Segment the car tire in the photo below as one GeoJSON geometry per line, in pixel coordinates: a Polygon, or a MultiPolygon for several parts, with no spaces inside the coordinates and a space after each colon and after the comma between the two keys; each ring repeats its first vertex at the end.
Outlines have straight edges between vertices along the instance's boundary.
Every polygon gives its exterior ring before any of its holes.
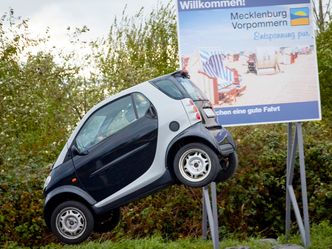
{"type": "Polygon", "coordinates": [[[118,208],[113,210],[105,216],[101,218],[98,219],[95,223],[94,231],[99,233],[103,233],[112,231],[119,223],[121,219],[121,215],[120,208],[118,208]]]}
{"type": "Polygon", "coordinates": [[[219,164],[219,160],[217,155],[211,148],[204,144],[198,143],[191,143],[186,145],[179,149],[175,156],[173,166],[175,175],[180,182],[188,186],[193,187],[203,187],[207,185],[213,181],[218,173],[220,169],[219,164]]]}
{"type": "Polygon", "coordinates": [[[93,230],[94,226],[94,218],[90,210],[85,205],[80,202],[74,201],[65,201],[55,208],[51,216],[51,227],[52,231],[61,242],[68,244],[77,244],[82,242],[87,239],[93,230]]]}
{"type": "Polygon", "coordinates": [[[227,180],[232,177],[235,173],[237,169],[238,165],[238,157],[236,152],[233,152],[227,157],[221,160],[221,170],[217,176],[215,180],[217,181],[215,182],[223,182],[227,180]]]}

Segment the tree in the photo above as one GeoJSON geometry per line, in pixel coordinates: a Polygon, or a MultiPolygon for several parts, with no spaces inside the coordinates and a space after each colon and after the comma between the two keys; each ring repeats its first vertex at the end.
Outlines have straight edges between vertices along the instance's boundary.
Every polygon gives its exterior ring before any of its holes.
{"type": "Polygon", "coordinates": [[[332,23],[329,23],[325,31],[320,33],[317,37],[317,52],[319,68],[319,74],[321,94],[323,109],[323,114],[327,116],[328,118],[331,117],[332,111],[332,84],[331,86],[332,78],[332,73],[331,75],[332,69],[332,23]]]}
{"type": "MultiPolygon", "coordinates": [[[[33,39],[29,34],[28,21],[14,17],[14,11],[11,10],[2,17],[0,24],[0,120],[1,124],[0,141],[0,163],[6,164],[7,170],[10,165],[14,167],[21,164],[35,165],[39,167],[53,161],[62,147],[69,132],[91,106],[101,99],[99,90],[93,83],[89,84],[83,76],[79,75],[80,67],[71,63],[73,55],[65,55],[59,52],[56,56],[61,58],[61,63],[55,62],[55,55],[48,51],[41,51],[34,54],[29,52],[32,46],[41,45],[47,39],[33,39]]],[[[15,171],[18,175],[21,171],[15,171]]]]}
{"type": "Polygon", "coordinates": [[[129,87],[141,82],[176,70],[178,65],[178,49],[176,27],[176,17],[174,7],[170,4],[152,11],[146,18],[142,9],[133,17],[128,18],[124,9],[122,17],[119,21],[116,18],[110,28],[109,37],[100,43],[94,43],[96,64],[100,74],[100,82],[104,84],[109,93],[113,93],[129,87]]]}
{"type": "Polygon", "coordinates": [[[320,0],[316,0],[318,1],[313,1],[314,13],[315,18],[319,33],[325,31],[325,29],[329,22],[331,17],[331,0],[325,0],[327,1],[320,0]],[[324,3],[325,1],[325,5],[324,3]]]}

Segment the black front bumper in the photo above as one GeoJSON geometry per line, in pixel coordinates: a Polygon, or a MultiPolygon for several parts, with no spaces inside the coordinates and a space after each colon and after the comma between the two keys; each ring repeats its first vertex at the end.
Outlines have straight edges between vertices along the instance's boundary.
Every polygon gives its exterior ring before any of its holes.
{"type": "Polygon", "coordinates": [[[234,140],[232,136],[229,132],[229,131],[224,128],[221,128],[217,129],[208,129],[209,131],[213,136],[217,142],[219,146],[222,156],[226,157],[235,152],[236,152],[236,145],[234,140]]]}

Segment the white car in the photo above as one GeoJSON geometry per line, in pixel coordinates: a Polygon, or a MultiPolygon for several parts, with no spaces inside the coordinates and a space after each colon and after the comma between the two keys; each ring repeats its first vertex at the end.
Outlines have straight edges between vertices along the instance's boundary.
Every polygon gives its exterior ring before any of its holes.
{"type": "Polygon", "coordinates": [[[87,238],[93,230],[102,232],[111,230],[115,227],[120,219],[120,207],[128,203],[164,188],[170,184],[181,183],[191,187],[202,187],[214,181],[223,181],[232,176],[237,166],[236,148],[233,139],[226,129],[217,123],[213,109],[210,103],[196,86],[190,80],[187,74],[180,71],[135,86],[108,98],[91,109],[84,117],[73,132],[55,163],[44,187],[45,202],[44,211],[46,222],[53,232],[62,242],[72,244],[81,242],[87,238]]]}

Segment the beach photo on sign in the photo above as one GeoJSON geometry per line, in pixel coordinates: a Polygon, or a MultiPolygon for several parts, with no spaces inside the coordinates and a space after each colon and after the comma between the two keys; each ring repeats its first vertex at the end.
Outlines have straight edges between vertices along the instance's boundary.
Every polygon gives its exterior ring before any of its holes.
{"type": "Polygon", "coordinates": [[[315,66],[315,62],[314,45],[309,45],[290,47],[258,47],[252,50],[246,50],[226,53],[219,49],[201,49],[197,51],[192,56],[182,57],[182,64],[184,69],[190,72],[196,83],[216,106],[234,106],[253,105],[258,102],[267,104],[312,101],[318,100],[318,90],[315,81],[315,75],[311,74],[307,75],[302,72],[312,71],[315,66]]]}

